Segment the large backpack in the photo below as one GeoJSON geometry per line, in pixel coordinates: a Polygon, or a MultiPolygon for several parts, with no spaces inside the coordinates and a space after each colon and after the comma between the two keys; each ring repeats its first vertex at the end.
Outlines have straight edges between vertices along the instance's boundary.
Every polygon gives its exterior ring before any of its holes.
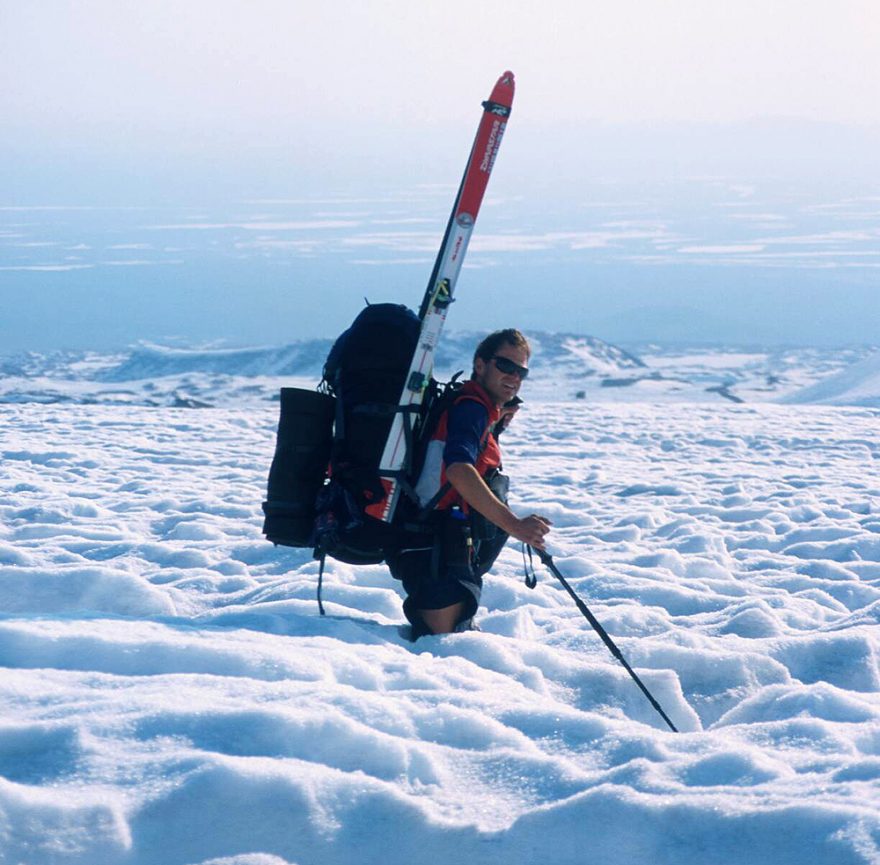
{"type": "Polygon", "coordinates": [[[440,416],[457,394],[457,382],[441,385],[431,379],[420,405],[402,409],[398,404],[420,332],[419,318],[405,306],[394,304],[368,305],[335,343],[328,356],[318,392],[286,387],[281,390],[281,411],[275,453],[270,469],[263,532],[272,543],[295,547],[313,547],[317,558],[326,555],[351,564],[380,563],[388,550],[419,514],[412,500],[403,503],[391,524],[374,519],[365,508],[382,500],[385,494],[377,471],[395,413],[404,412],[408,452],[399,478],[403,492],[413,499],[412,484],[420,471],[427,442],[440,416]]]}

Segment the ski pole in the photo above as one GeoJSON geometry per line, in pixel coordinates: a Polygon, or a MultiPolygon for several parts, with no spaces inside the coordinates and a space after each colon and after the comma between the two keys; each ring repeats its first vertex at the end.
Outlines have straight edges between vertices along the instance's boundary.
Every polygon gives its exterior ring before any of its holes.
{"type": "Polygon", "coordinates": [[[662,708],[623,656],[620,650],[586,605],[571,587],[555,564],[551,555],[539,549],[535,549],[541,561],[553,574],[572,598],[580,611],[600,637],[612,654],[623,666],[665,722],[673,732],[679,732],[662,708]]]}

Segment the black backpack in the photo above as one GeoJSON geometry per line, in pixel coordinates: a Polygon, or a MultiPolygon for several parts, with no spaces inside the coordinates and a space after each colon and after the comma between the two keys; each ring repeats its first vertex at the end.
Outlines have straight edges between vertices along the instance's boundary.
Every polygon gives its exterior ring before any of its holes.
{"type": "Polygon", "coordinates": [[[440,415],[453,401],[459,386],[455,380],[444,386],[430,379],[421,404],[402,409],[398,403],[420,333],[420,319],[405,306],[394,304],[368,305],[334,344],[325,363],[318,392],[283,387],[276,449],[269,475],[263,534],[275,544],[297,547],[313,547],[317,558],[327,555],[352,565],[384,562],[387,549],[398,543],[401,532],[412,531],[412,521],[419,517],[412,486],[420,471],[427,443],[440,415]],[[382,500],[385,494],[377,471],[395,413],[403,411],[408,447],[399,480],[408,500],[401,503],[391,524],[370,517],[365,508],[382,500]]]}

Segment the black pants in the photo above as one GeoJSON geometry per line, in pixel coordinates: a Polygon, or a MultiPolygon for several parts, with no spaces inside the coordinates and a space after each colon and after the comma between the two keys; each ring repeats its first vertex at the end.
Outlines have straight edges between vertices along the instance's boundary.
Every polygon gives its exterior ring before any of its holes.
{"type": "Polygon", "coordinates": [[[474,541],[474,554],[468,565],[461,564],[459,556],[452,555],[444,546],[445,533],[440,530],[433,534],[414,535],[387,556],[387,562],[394,578],[401,580],[407,596],[403,605],[404,614],[412,625],[414,638],[430,632],[417,612],[421,609],[442,609],[458,603],[465,604],[457,624],[472,618],[476,612],[480,601],[484,574],[492,567],[508,536],[499,530],[492,538],[474,541]]]}

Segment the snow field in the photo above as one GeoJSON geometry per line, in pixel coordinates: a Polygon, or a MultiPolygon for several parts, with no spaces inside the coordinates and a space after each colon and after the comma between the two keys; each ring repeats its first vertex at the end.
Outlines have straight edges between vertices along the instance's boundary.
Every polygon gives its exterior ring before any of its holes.
{"type": "Polygon", "coordinates": [[[0,523],[0,862],[273,865],[288,863],[407,863],[425,856],[489,863],[639,863],[880,863],[880,503],[876,410],[864,408],[567,403],[526,406],[503,442],[516,510],[550,516],[555,560],[682,732],[672,734],[551,576],[539,564],[537,589],[524,586],[519,548],[508,545],[485,587],[479,632],[406,641],[398,586],[383,568],[330,564],[325,580],[326,618],[318,617],[314,597],[318,569],[308,550],[275,549],[262,538],[260,505],[274,442],[275,410],[189,410],[110,406],[2,406],[0,523]]]}

